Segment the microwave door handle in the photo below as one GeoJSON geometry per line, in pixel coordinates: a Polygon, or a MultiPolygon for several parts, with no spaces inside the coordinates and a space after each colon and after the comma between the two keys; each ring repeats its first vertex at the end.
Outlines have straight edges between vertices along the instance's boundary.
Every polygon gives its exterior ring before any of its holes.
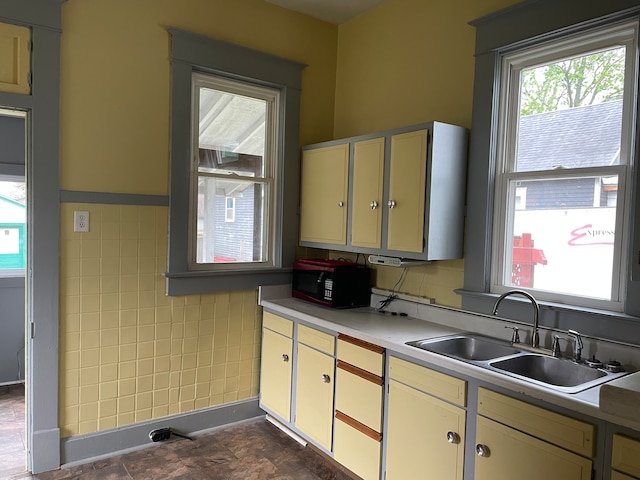
{"type": "Polygon", "coordinates": [[[324,272],[321,272],[318,278],[317,283],[324,283],[324,277],[326,276],[326,272],[322,271],[324,272]]]}

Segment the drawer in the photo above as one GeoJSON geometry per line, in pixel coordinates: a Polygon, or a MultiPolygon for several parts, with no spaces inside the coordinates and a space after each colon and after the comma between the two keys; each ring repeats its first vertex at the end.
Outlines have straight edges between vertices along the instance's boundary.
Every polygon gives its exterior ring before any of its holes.
{"type": "Polygon", "coordinates": [[[287,319],[273,314],[269,312],[263,311],[263,327],[271,330],[286,336],[292,339],[293,333],[293,322],[287,319]]]}
{"type": "Polygon", "coordinates": [[[613,438],[612,467],[617,470],[640,478],[640,441],[629,438],[618,434],[614,434],[613,438]]]}
{"type": "Polygon", "coordinates": [[[480,387],[478,393],[478,413],[506,425],[584,456],[593,457],[595,450],[595,426],[512,398],[480,387]]]}
{"type": "Polygon", "coordinates": [[[339,365],[336,371],[336,409],[351,417],[377,432],[381,432],[382,425],[382,418],[383,388],[382,384],[377,384],[343,369],[339,365]]]}
{"type": "Polygon", "coordinates": [[[345,422],[346,419],[337,413],[334,429],[334,459],[356,474],[364,480],[379,480],[380,476],[381,456],[381,442],[379,438],[374,439],[359,429],[345,422]]]}
{"type": "Polygon", "coordinates": [[[447,375],[413,363],[394,357],[390,357],[389,364],[389,378],[393,379],[412,387],[460,406],[466,406],[466,381],[447,375]]]}
{"type": "Polygon", "coordinates": [[[335,353],[335,338],[334,336],[306,326],[304,325],[299,325],[298,328],[297,338],[299,342],[318,350],[333,356],[335,353]]]}
{"type": "Polygon", "coordinates": [[[381,377],[384,377],[384,348],[378,346],[358,339],[341,334],[338,335],[337,355],[338,359],[381,377]]]}

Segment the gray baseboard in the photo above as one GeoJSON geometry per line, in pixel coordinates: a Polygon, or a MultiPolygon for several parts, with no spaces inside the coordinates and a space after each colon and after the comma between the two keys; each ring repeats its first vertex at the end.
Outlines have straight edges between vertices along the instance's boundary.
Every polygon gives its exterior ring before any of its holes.
{"type": "Polygon", "coordinates": [[[186,413],[134,424],[127,426],[84,435],[80,435],[61,439],[60,446],[60,458],[62,466],[70,466],[89,462],[153,445],[149,437],[149,432],[154,429],[164,427],[169,427],[179,433],[186,435],[195,435],[204,433],[215,428],[266,415],[258,406],[258,397],[233,403],[194,411],[186,413]]]}

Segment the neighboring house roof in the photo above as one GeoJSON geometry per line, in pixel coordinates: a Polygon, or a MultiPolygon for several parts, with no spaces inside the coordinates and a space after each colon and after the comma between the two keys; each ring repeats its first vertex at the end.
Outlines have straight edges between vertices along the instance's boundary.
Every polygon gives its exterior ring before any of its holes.
{"type": "Polygon", "coordinates": [[[622,100],[527,116],[520,118],[519,139],[517,150],[518,171],[548,170],[562,166],[566,167],[589,166],[602,166],[619,163],[619,150],[621,138],[622,100]]]}

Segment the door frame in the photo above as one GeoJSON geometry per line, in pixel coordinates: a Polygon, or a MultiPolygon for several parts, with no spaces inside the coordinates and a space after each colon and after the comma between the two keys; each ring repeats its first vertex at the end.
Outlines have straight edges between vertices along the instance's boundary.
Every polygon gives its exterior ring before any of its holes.
{"type": "Polygon", "coordinates": [[[58,381],[59,373],[59,233],[60,229],[59,190],[59,114],[61,18],[62,0],[3,0],[0,6],[0,22],[10,23],[31,28],[32,38],[31,66],[32,78],[32,94],[0,93],[0,106],[27,111],[26,135],[27,139],[26,177],[27,185],[27,241],[26,306],[27,336],[26,345],[27,465],[32,474],[60,468],[60,434],[58,409],[59,401],[58,381]]]}

